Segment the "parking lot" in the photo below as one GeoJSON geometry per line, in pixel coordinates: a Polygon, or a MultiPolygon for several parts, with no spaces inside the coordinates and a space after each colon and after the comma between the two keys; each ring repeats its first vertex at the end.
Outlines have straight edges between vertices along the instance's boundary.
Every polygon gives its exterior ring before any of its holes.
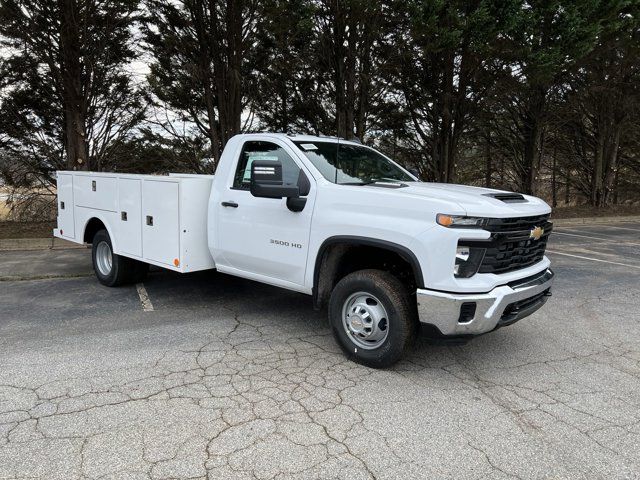
{"type": "Polygon", "coordinates": [[[143,285],[111,289],[101,286],[91,274],[89,249],[0,253],[0,478],[91,479],[240,478],[361,479],[454,478],[640,478],[640,222],[557,227],[548,249],[557,276],[552,297],[544,308],[528,318],[463,345],[443,345],[420,339],[406,359],[389,370],[372,370],[346,360],[332,338],[324,313],[312,310],[310,297],[212,272],[184,275],[154,270],[143,285]]]}

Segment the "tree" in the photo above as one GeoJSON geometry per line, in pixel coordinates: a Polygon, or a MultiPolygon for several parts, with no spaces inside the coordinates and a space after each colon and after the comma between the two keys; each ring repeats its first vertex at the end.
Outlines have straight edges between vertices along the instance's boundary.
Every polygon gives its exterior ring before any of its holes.
{"type": "Polygon", "coordinates": [[[517,189],[526,193],[535,193],[539,173],[542,163],[545,133],[550,113],[550,97],[568,80],[570,71],[594,48],[604,20],[617,8],[617,2],[602,0],[540,0],[533,2],[521,2],[512,13],[513,19],[509,29],[498,40],[500,73],[495,76],[494,88],[485,105],[494,112],[497,121],[489,127],[489,132],[503,137],[498,143],[502,144],[502,153],[509,160],[517,189]]]}
{"type": "Polygon", "coordinates": [[[624,146],[629,144],[637,130],[638,113],[640,108],[640,7],[635,3],[622,8],[604,27],[596,46],[584,59],[564,90],[562,114],[564,118],[563,127],[560,131],[565,137],[571,165],[577,174],[576,185],[593,206],[605,206],[613,200],[614,186],[624,146]]]}
{"type": "Polygon", "coordinates": [[[398,2],[397,8],[398,16],[391,42],[397,53],[393,82],[396,90],[400,92],[408,123],[406,131],[423,158],[420,169],[423,176],[439,181],[452,182],[455,178],[456,164],[461,140],[469,128],[478,106],[492,80],[488,71],[492,66],[493,46],[500,32],[504,31],[511,15],[514,2],[502,2],[479,0],[446,2],[441,0],[398,2]]]}
{"type": "Polygon", "coordinates": [[[315,9],[309,0],[268,0],[263,3],[261,16],[256,33],[256,49],[252,87],[249,93],[252,111],[258,116],[262,129],[284,132],[296,130],[318,133],[325,130],[330,122],[323,103],[315,101],[327,93],[326,81],[321,74],[314,48],[313,26],[315,9]]]}
{"type": "Polygon", "coordinates": [[[221,150],[230,138],[242,130],[241,119],[244,110],[249,104],[247,97],[248,82],[258,11],[258,2],[249,0],[184,0],[177,2],[166,0],[148,0],[147,5],[149,17],[143,31],[147,49],[153,58],[148,79],[151,91],[158,101],[164,103],[179,114],[180,119],[190,119],[209,140],[212,156],[217,164],[221,150]]]}
{"type": "MultiPolygon", "coordinates": [[[[315,45],[315,54],[319,70],[318,74],[323,77],[326,87],[326,100],[332,99],[327,109],[334,124],[333,131],[339,136],[350,139],[355,136],[362,139],[370,127],[370,117],[381,94],[379,89],[381,85],[377,82],[378,72],[384,68],[385,59],[378,54],[385,37],[388,25],[385,21],[385,16],[390,14],[390,5],[379,0],[321,0],[315,4],[315,34],[317,41],[315,45]]],[[[317,99],[319,105],[324,99],[317,99]]]]}
{"type": "Polygon", "coordinates": [[[32,170],[50,179],[51,169],[60,167],[59,154],[63,145],[67,169],[103,169],[115,153],[119,143],[144,116],[138,93],[124,67],[137,56],[132,47],[132,29],[136,22],[138,2],[134,0],[62,0],[55,2],[44,0],[0,0],[0,43],[9,53],[0,63],[3,97],[0,109],[1,127],[0,147],[22,156],[32,170]],[[22,129],[15,128],[16,119],[20,121],[22,129]],[[34,156],[34,149],[40,153],[34,156]]]}

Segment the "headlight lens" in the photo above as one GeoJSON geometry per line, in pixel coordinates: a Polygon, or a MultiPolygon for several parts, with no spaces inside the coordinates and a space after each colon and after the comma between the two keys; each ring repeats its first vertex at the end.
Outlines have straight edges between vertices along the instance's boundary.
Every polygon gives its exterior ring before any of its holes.
{"type": "Polygon", "coordinates": [[[456,256],[454,270],[454,274],[456,278],[468,278],[474,275],[477,271],[483,259],[486,249],[473,247],[462,246],[458,246],[456,252],[456,256]]]}
{"type": "Polygon", "coordinates": [[[478,217],[456,216],[444,214],[439,214],[435,217],[438,224],[446,227],[457,228],[482,228],[486,223],[486,219],[478,217]]]}

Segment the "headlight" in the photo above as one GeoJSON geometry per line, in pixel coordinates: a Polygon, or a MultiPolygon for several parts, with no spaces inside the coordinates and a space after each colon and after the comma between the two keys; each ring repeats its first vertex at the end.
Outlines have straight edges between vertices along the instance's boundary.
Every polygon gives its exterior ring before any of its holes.
{"type": "Polygon", "coordinates": [[[446,227],[458,228],[482,228],[486,223],[486,219],[478,217],[456,216],[449,215],[445,214],[439,214],[435,217],[438,224],[446,227]]]}
{"type": "Polygon", "coordinates": [[[485,253],[485,249],[481,248],[462,246],[458,246],[456,252],[456,256],[454,270],[455,277],[460,278],[468,278],[474,275],[477,271],[481,263],[485,253]]]}

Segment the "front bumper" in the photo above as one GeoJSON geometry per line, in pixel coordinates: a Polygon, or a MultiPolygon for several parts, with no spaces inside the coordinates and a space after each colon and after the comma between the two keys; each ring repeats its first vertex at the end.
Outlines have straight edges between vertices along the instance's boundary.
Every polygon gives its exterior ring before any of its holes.
{"type": "Polygon", "coordinates": [[[542,306],[548,298],[553,281],[554,274],[549,268],[535,275],[497,287],[487,293],[475,294],[458,294],[425,289],[417,289],[417,303],[420,322],[437,328],[441,334],[449,336],[466,335],[477,335],[491,331],[501,326],[508,325],[530,315],[542,306]]]}

